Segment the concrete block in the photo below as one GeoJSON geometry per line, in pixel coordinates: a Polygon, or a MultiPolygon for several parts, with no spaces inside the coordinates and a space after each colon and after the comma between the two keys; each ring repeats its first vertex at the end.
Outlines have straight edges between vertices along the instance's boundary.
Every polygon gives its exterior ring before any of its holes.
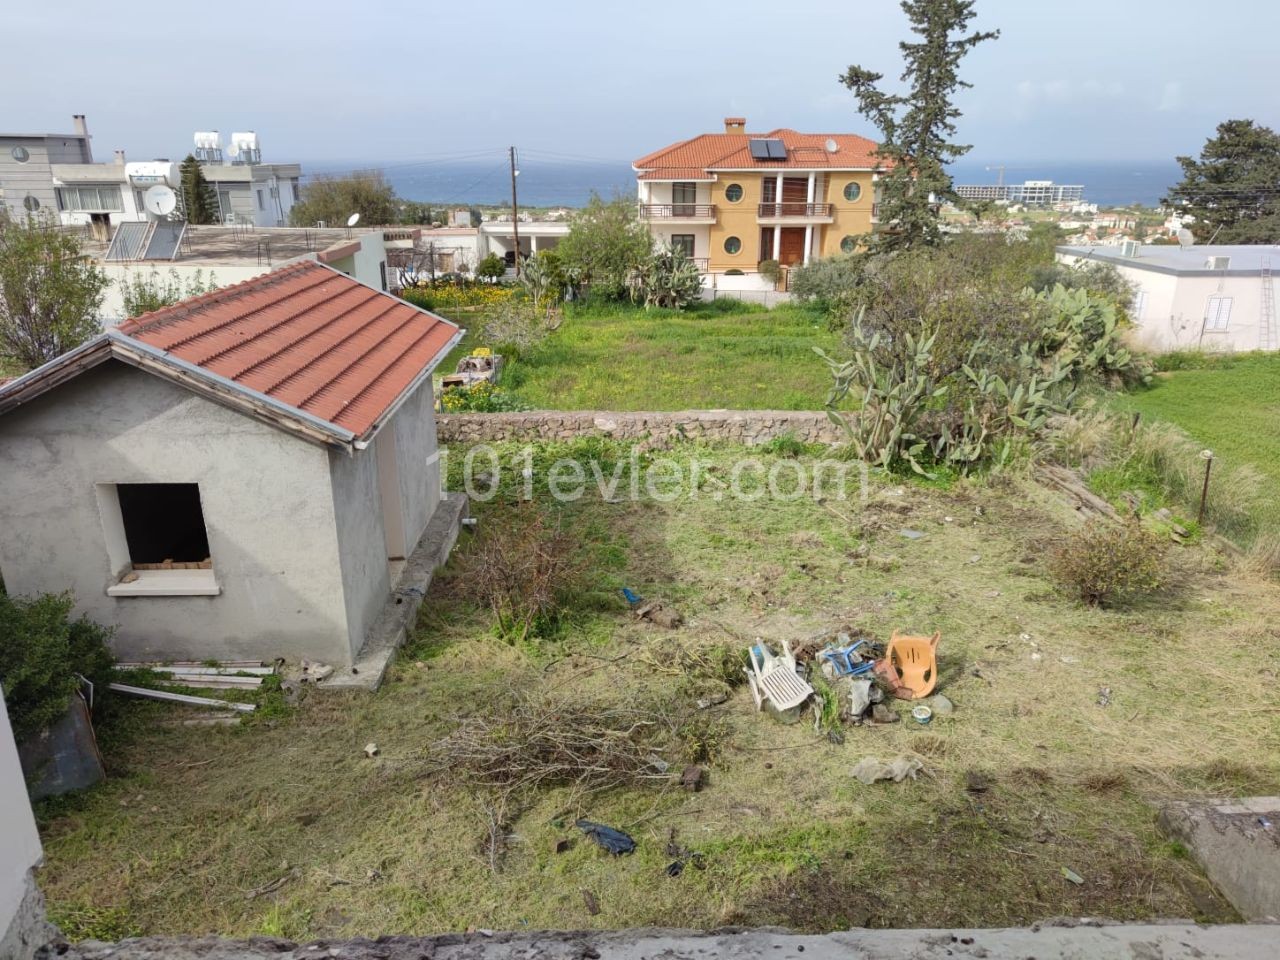
{"type": "MultiPolygon", "coordinates": [[[[1166,834],[1186,845],[1202,866],[1209,878],[1246,920],[1280,922],[1280,797],[1253,797],[1217,802],[1181,802],[1168,804],[1160,811],[1159,824],[1166,834]]],[[[1280,939],[1278,935],[1276,956],[1280,956],[1280,939]]]]}

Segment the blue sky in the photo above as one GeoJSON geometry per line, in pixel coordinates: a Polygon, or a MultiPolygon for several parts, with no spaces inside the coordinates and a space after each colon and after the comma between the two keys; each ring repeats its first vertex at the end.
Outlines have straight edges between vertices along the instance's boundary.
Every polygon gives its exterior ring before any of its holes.
{"type": "MultiPolygon", "coordinates": [[[[401,162],[520,146],[578,157],[626,160],[677,139],[719,128],[723,115],[746,115],[753,130],[787,126],[809,131],[874,133],[835,78],[853,61],[896,78],[906,22],[896,0],[796,0],[731,4],[646,0],[642,3],[566,0],[473,3],[384,0],[268,4],[238,0],[134,6],[55,0],[13,5],[5,44],[5,80],[0,92],[0,128],[62,131],[73,113],[87,113],[98,160],[123,147],[134,158],[186,153],[196,129],[257,130],[268,160],[401,162]]],[[[1012,164],[1028,160],[1160,160],[1197,151],[1220,120],[1244,116],[1280,128],[1274,57],[1280,10],[1277,0],[1117,0],[1071,4],[1038,0],[978,0],[976,27],[1001,29],[1002,37],[977,49],[962,67],[973,88],[960,95],[962,140],[975,145],[971,158],[1012,164]]]]}

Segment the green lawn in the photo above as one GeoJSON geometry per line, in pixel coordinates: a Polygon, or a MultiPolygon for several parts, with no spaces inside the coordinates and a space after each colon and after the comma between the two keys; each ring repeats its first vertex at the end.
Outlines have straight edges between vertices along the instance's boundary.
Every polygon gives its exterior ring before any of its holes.
{"type": "Polygon", "coordinates": [[[825,364],[812,352],[815,345],[829,351],[838,349],[839,335],[828,330],[823,314],[807,308],[783,306],[768,311],[722,301],[679,312],[620,307],[579,311],[570,310],[561,328],[527,355],[509,366],[503,385],[533,407],[543,409],[664,410],[719,408],[820,409],[831,379],[825,364]]]}
{"type": "Polygon", "coordinates": [[[1219,460],[1231,466],[1247,462],[1280,483],[1280,359],[1280,355],[1250,354],[1204,359],[1199,366],[1159,374],[1154,387],[1122,397],[1119,402],[1130,409],[1175,423],[1198,441],[1214,451],[1219,460]]]}

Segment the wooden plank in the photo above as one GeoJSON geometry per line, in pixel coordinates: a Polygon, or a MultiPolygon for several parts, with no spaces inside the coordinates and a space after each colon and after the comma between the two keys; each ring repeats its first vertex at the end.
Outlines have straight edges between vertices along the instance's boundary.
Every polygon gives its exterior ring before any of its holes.
{"type": "Polygon", "coordinates": [[[274,668],[259,666],[241,666],[219,667],[176,665],[167,665],[143,667],[152,671],[193,676],[235,676],[243,673],[258,677],[274,674],[274,668]]]}
{"type": "Polygon", "coordinates": [[[254,704],[240,703],[133,686],[114,682],[108,685],[111,690],[131,696],[205,707],[216,707],[244,712],[253,712],[256,708],[254,704]]]}
{"type": "Polygon", "coordinates": [[[222,677],[196,677],[186,678],[178,676],[174,676],[165,681],[204,689],[255,689],[261,685],[260,679],[250,678],[222,677]]]}
{"type": "Polygon", "coordinates": [[[191,686],[202,686],[212,688],[224,688],[260,687],[263,678],[227,675],[193,674],[176,673],[168,675],[172,682],[185,684],[191,686]]]}

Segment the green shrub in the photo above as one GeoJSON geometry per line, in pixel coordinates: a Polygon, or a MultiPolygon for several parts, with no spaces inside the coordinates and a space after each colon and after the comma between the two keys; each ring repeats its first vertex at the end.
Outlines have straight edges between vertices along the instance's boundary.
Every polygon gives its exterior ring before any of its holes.
{"type": "Polygon", "coordinates": [[[1166,581],[1164,559],[1166,545],[1134,519],[1123,523],[1091,522],[1065,539],[1049,556],[1049,572],[1059,588],[1090,606],[1109,606],[1160,590],[1166,581]]]}
{"type": "Polygon", "coordinates": [[[107,645],[111,631],[83,617],[72,621],[70,615],[74,602],[70,594],[47,594],[32,598],[12,597],[0,592],[0,680],[16,739],[22,740],[45,729],[62,715],[79,683],[77,673],[93,683],[96,695],[104,695],[110,680],[114,659],[107,645]]]}
{"type": "Polygon", "coordinates": [[[477,278],[491,282],[495,282],[503,277],[506,271],[506,264],[503,258],[495,253],[490,253],[476,265],[474,273],[477,278]]]}
{"type": "Polygon", "coordinates": [[[1147,359],[1132,353],[1122,344],[1123,316],[1109,297],[1082,288],[1070,289],[1059,284],[1036,295],[1036,299],[1050,308],[1044,326],[1034,348],[1037,356],[1061,364],[1076,382],[1086,378],[1094,378],[1116,384],[1149,383],[1153,367],[1147,359]]]}
{"type": "Polygon", "coordinates": [[[758,266],[759,273],[767,280],[776,285],[780,278],[781,274],[781,266],[778,260],[772,259],[767,259],[760,262],[758,266]]]}
{"type": "Polygon", "coordinates": [[[457,387],[446,390],[441,395],[441,407],[445,413],[483,413],[516,412],[530,409],[528,404],[512,393],[487,381],[480,381],[468,387],[457,387]]]}

